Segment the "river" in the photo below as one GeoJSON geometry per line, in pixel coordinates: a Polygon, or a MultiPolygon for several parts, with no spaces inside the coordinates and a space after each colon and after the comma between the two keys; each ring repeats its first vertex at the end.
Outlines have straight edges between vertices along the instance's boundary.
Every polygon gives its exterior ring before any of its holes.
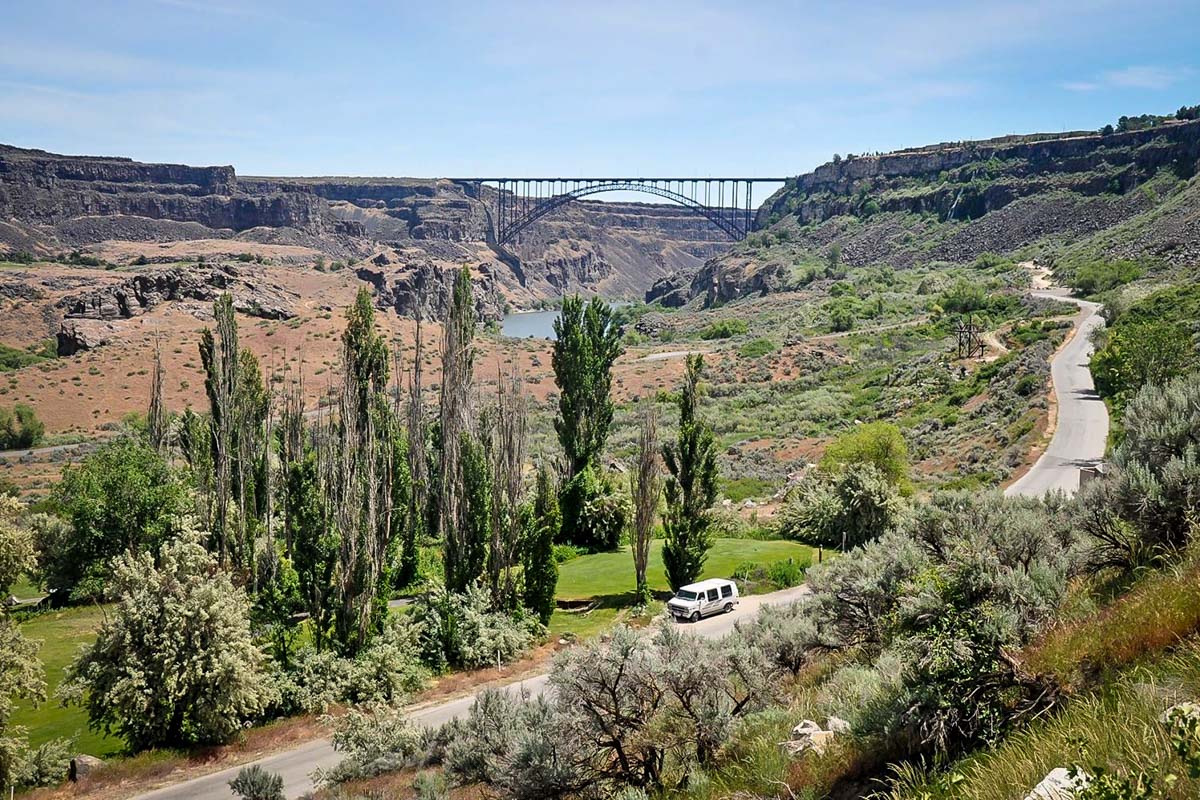
{"type": "Polygon", "coordinates": [[[520,312],[507,315],[501,321],[501,331],[504,336],[514,338],[527,338],[531,337],[549,339],[554,339],[553,321],[560,315],[558,309],[552,310],[520,312]]]}
{"type": "MultiPolygon", "coordinates": [[[[558,309],[553,310],[516,312],[503,317],[500,324],[502,335],[512,338],[540,338],[552,340],[556,338],[553,329],[553,323],[560,313],[558,309]]],[[[609,303],[610,307],[615,309],[630,305],[629,301],[614,301],[609,303]]]]}

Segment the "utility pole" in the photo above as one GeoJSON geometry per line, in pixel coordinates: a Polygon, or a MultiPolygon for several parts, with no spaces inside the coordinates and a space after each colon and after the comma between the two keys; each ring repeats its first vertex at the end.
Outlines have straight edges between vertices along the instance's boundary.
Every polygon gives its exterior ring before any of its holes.
{"type": "Polygon", "coordinates": [[[986,352],[985,345],[981,337],[982,328],[974,323],[973,313],[965,317],[960,317],[956,328],[957,340],[957,349],[958,359],[971,358],[981,358],[986,352]]]}

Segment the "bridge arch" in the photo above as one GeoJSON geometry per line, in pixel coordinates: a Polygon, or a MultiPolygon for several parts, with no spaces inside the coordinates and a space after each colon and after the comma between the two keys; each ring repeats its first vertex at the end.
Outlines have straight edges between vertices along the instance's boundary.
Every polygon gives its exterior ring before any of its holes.
{"type": "Polygon", "coordinates": [[[754,183],[783,183],[783,178],[500,178],[496,179],[468,179],[477,197],[488,200],[494,238],[499,245],[508,244],[533,223],[574,200],[597,194],[620,191],[644,193],[672,201],[706,219],[732,241],[741,241],[752,231],[754,218],[753,189],[754,183]],[[490,198],[484,198],[483,184],[494,184],[490,198]]]}

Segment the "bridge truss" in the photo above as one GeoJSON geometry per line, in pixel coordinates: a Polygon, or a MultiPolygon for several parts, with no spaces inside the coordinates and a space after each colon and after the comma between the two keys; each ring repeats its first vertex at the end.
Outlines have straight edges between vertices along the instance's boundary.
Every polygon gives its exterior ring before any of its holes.
{"type": "Polygon", "coordinates": [[[487,203],[495,241],[502,245],[510,243],[523,231],[539,219],[570,202],[594,194],[617,191],[646,193],[677,203],[705,218],[733,241],[741,241],[752,231],[754,221],[753,188],[755,183],[783,183],[787,178],[474,178],[455,180],[467,187],[470,193],[487,203]]]}

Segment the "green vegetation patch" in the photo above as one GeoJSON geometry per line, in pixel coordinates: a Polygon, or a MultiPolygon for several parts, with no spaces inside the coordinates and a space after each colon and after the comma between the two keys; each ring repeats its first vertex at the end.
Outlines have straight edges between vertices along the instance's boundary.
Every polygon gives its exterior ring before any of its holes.
{"type": "MultiPolygon", "coordinates": [[[[561,565],[556,595],[560,601],[577,601],[618,597],[633,593],[635,588],[634,567],[630,548],[623,547],[617,551],[579,557],[561,565]]],[[[813,548],[793,542],[738,539],[715,539],[700,579],[730,576],[745,562],[764,564],[791,559],[798,563],[810,563],[815,560],[813,548]]],[[[647,571],[649,586],[654,592],[668,592],[662,557],[662,539],[656,539],[651,545],[647,571]]]]}

